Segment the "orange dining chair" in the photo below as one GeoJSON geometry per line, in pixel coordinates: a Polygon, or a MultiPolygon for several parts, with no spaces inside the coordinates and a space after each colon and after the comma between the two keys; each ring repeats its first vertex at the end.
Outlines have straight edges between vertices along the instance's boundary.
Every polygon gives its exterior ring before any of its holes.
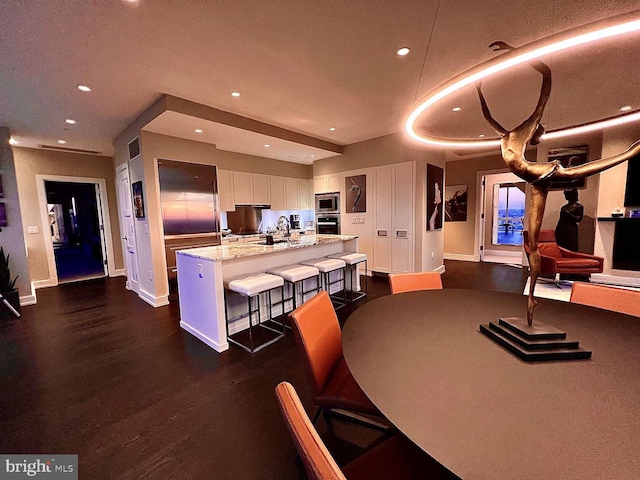
{"type": "Polygon", "coordinates": [[[417,272],[415,273],[404,273],[390,274],[388,275],[391,292],[393,294],[415,291],[442,289],[443,287],[441,277],[438,272],[417,272]]]}
{"type": "Polygon", "coordinates": [[[357,384],[346,363],[343,356],[340,325],[327,291],[322,291],[289,314],[295,339],[301,351],[313,402],[319,407],[313,419],[314,425],[322,412],[330,428],[331,427],[329,415],[333,415],[383,431],[389,430],[387,426],[360,416],[341,411],[378,416],[383,416],[357,384]]]}
{"type": "Polygon", "coordinates": [[[305,468],[308,480],[361,480],[392,479],[396,480],[415,479],[428,479],[441,480],[457,478],[404,436],[399,433],[372,448],[341,469],[329,451],[311,422],[293,386],[287,382],[281,382],[275,389],[280,408],[299,455],[305,468]]]}
{"type": "Polygon", "coordinates": [[[630,315],[640,317],[640,291],[594,284],[583,282],[574,282],[572,286],[570,301],[576,303],[600,308],[630,315]]]}

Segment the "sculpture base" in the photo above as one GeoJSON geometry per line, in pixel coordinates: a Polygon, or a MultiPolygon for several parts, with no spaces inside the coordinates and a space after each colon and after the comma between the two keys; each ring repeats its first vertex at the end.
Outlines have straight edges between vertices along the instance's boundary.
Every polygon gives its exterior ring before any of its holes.
{"type": "Polygon", "coordinates": [[[559,330],[552,326],[534,320],[533,325],[528,325],[526,319],[519,317],[501,317],[497,323],[481,324],[479,328],[481,332],[520,358],[525,361],[549,361],[566,360],[587,359],[591,358],[592,352],[579,346],[579,341],[566,340],[566,333],[559,330]]]}

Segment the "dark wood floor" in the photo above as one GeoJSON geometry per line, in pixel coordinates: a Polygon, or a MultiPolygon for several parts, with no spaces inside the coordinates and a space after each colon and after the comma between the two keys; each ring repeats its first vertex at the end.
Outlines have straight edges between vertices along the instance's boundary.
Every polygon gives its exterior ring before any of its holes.
{"type": "MultiPolygon", "coordinates": [[[[78,453],[81,479],[201,479],[291,479],[304,477],[294,463],[295,451],[281,417],[274,395],[274,386],[284,379],[292,383],[299,393],[308,412],[313,412],[302,366],[291,335],[253,356],[235,347],[220,355],[180,328],[177,304],[155,309],[124,288],[124,278],[106,278],[38,290],[38,305],[23,308],[23,318],[0,322],[0,453],[78,453]]],[[[520,269],[508,266],[447,261],[443,281],[445,288],[473,288],[522,292],[526,276],[520,269]]],[[[373,438],[360,427],[337,425],[336,437],[328,440],[340,460],[347,459],[373,438]]],[[[369,300],[389,293],[386,278],[369,279],[369,300]]],[[[338,312],[342,323],[363,300],[338,312]]]]}

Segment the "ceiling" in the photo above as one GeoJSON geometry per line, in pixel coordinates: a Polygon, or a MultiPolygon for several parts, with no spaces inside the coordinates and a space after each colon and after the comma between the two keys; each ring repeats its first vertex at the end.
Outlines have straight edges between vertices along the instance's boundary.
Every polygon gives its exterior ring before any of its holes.
{"type": "MultiPolygon", "coordinates": [[[[498,55],[486,46],[497,39],[520,46],[581,25],[638,9],[638,0],[585,0],[581,1],[533,0],[507,2],[503,0],[391,1],[265,1],[234,0],[169,2],[66,0],[62,2],[12,0],[0,2],[0,125],[8,126],[20,146],[58,145],[57,140],[66,140],[65,148],[90,150],[113,155],[113,138],[164,93],[341,145],[350,144],[402,131],[407,115],[419,99],[450,78],[498,55]],[[395,52],[404,45],[412,49],[409,55],[400,58],[395,52]],[[92,87],[90,94],[78,91],[80,83],[92,87]],[[66,125],[66,118],[77,120],[75,125],[66,125]]],[[[554,84],[544,123],[548,130],[614,115],[623,104],[640,109],[640,33],[614,41],[546,58],[552,69],[554,84]]],[[[305,163],[336,154],[168,111],[147,127],[150,131],[214,143],[221,149],[305,163]]],[[[523,67],[486,82],[485,95],[495,117],[508,128],[528,116],[536,102],[540,79],[534,71],[523,67]]],[[[481,115],[475,90],[470,86],[437,107],[425,121],[438,136],[469,137],[492,134],[481,115]]]]}

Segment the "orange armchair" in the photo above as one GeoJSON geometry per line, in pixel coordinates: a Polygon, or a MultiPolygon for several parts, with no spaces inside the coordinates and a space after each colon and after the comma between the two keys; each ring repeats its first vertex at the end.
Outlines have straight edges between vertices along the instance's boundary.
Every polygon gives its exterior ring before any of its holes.
{"type": "MultiPolygon", "coordinates": [[[[588,275],[592,273],[603,273],[604,258],[593,255],[575,252],[568,250],[557,245],[554,230],[541,230],[539,235],[538,244],[541,260],[541,275],[557,277],[561,274],[588,275]]],[[[523,232],[524,248],[528,257],[530,253],[528,230],[523,232]]]]}

